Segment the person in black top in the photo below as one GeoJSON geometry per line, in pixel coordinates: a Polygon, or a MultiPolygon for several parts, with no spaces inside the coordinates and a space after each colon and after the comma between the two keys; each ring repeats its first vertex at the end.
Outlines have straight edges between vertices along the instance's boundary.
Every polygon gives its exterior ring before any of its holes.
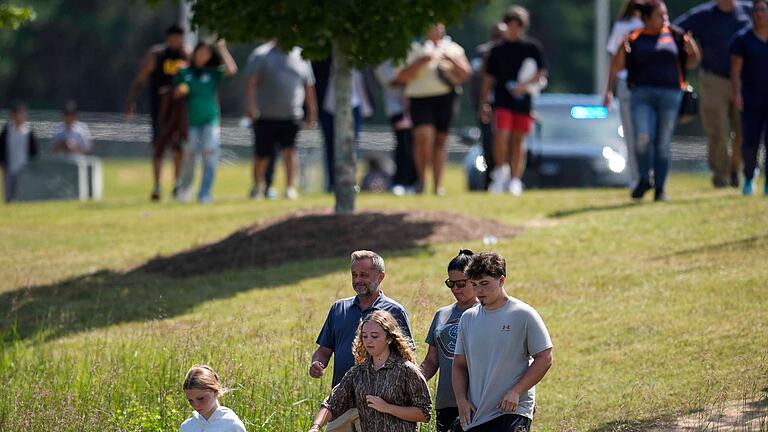
{"type": "Polygon", "coordinates": [[[496,166],[491,175],[490,192],[495,193],[509,192],[516,196],[522,193],[523,186],[521,180],[525,167],[525,138],[530,132],[533,121],[531,116],[532,100],[531,94],[540,88],[547,76],[547,72],[539,42],[525,35],[525,31],[529,23],[529,13],[525,8],[518,6],[511,6],[505,14],[503,20],[507,27],[506,38],[491,49],[486,61],[480,99],[479,117],[482,122],[490,122],[491,106],[488,102],[489,91],[493,86],[493,111],[495,119],[494,159],[496,166]]]}
{"type": "MultiPolygon", "coordinates": [[[[742,152],[745,180],[742,191],[744,196],[751,196],[754,192],[754,177],[760,141],[768,148],[768,0],[754,0],[752,14],[753,28],[743,30],[733,41],[730,48],[731,58],[731,77],[733,98],[737,107],[741,112],[744,137],[742,152]]],[[[768,197],[768,182],[765,183],[764,195],[768,197]]]]}
{"type": "Polygon", "coordinates": [[[190,55],[183,45],[184,30],[178,25],[174,24],[167,29],[165,44],[153,46],[146,55],[139,71],[132,84],[126,103],[126,120],[132,120],[135,110],[135,103],[138,95],[145,82],[149,80],[152,129],[154,187],[150,198],[154,201],[160,200],[160,183],[163,159],[167,147],[173,152],[174,166],[174,196],[177,190],[176,184],[178,180],[181,164],[181,142],[184,138],[187,127],[183,120],[186,119],[186,114],[178,111],[184,109],[185,103],[174,99],[171,95],[174,78],[180,69],[186,66],[190,55]]]}
{"type": "MultiPolygon", "coordinates": [[[[485,73],[485,62],[491,49],[506,36],[507,26],[502,22],[497,22],[492,28],[490,40],[479,45],[475,49],[470,63],[472,70],[472,74],[469,84],[469,98],[476,113],[481,107],[480,96],[483,77],[485,73]]],[[[478,117],[477,124],[480,129],[484,160],[486,164],[485,183],[486,190],[490,182],[490,174],[495,167],[493,151],[494,138],[493,133],[493,129],[490,119],[482,120],[478,117]]],[[[492,104],[493,98],[492,93],[486,101],[492,104]]]]}
{"type": "Polygon", "coordinates": [[[649,189],[655,188],[655,201],[666,201],[665,185],[669,167],[671,140],[677,120],[685,82],[685,70],[694,68],[700,60],[700,52],[694,39],[678,28],[670,26],[666,4],[660,0],[649,0],[637,6],[644,26],[631,33],[613,58],[603,105],[610,107],[613,97],[612,91],[618,71],[626,68],[628,72],[627,82],[631,90],[630,108],[634,127],[639,180],[631,192],[631,198],[640,200],[649,189]],[[651,177],[653,171],[653,183],[651,177]]]}

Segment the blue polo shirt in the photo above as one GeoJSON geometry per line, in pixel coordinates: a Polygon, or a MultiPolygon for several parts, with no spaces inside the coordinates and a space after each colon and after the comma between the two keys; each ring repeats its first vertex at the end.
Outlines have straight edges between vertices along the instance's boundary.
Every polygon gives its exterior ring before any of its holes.
{"type": "Polygon", "coordinates": [[[398,322],[402,331],[407,338],[412,340],[408,316],[403,306],[386,296],[380,290],[380,295],[369,309],[361,310],[357,296],[343,299],[336,301],[331,308],[321,331],[316,341],[318,345],[334,350],[334,369],[332,385],[336,386],[341,380],[345,373],[355,364],[352,348],[358,325],[362,318],[377,310],[383,310],[391,313],[398,322]]]}
{"type": "Polygon", "coordinates": [[[730,58],[728,54],[729,43],[736,34],[743,29],[751,26],[751,2],[743,1],[737,1],[734,10],[728,13],[721,12],[713,0],[693,8],[673,22],[686,31],[690,31],[699,42],[702,50],[701,68],[707,72],[716,74],[724,78],[730,78],[730,58]]]}
{"type": "Polygon", "coordinates": [[[738,34],[731,44],[730,51],[732,55],[743,58],[743,66],[741,75],[742,81],[742,96],[745,110],[758,110],[768,108],[768,43],[759,39],[750,28],[738,34]]]}

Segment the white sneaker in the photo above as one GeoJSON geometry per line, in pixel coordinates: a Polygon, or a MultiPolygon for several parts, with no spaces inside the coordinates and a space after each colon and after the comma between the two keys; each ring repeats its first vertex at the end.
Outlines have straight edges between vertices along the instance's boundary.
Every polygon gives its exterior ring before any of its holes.
{"type": "Polygon", "coordinates": [[[297,191],[294,187],[289,187],[288,189],[287,187],[285,194],[286,198],[290,200],[294,200],[298,199],[299,195],[297,191]]]}
{"type": "Polygon", "coordinates": [[[523,184],[520,179],[516,178],[512,178],[510,182],[509,181],[508,191],[514,196],[518,196],[522,195],[523,191],[523,184]]]}
{"type": "Polygon", "coordinates": [[[510,167],[506,164],[495,168],[494,169],[491,174],[491,182],[489,186],[488,191],[491,193],[499,194],[505,192],[506,185],[509,180],[510,176],[510,167]]]}

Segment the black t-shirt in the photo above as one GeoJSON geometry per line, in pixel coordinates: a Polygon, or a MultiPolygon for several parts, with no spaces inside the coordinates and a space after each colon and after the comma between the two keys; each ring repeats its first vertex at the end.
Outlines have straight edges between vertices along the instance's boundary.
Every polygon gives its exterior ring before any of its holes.
{"type": "Polygon", "coordinates": [[[666,26],[659,34],[647,34],[640,30],[632,34],[629,41],[630,49],[626,57],[626,62],[628,73],[628,81],[631,87],[642,86],[650,86],[679,89],[684,81],[684,53],[683,42],[679,39],[683,36],[666,26]]]}
{"type": "Polygon", "coordinates": [[[730,54],[743,58],[743,65],[741,74],[742,82],[742,94],[744,106],[746,110],[757,109],[765,109],[768,105],[768,43],[759,39],[750,28],[741,32],[732,42],[730,48],[730,54]]]}
{"type": "Polygon", "coordinates": [[[494,101],[494,107],[505,108],[515,112],[528,114],[531,110],[531,97],[527,94],[521,97],[516,97],[506,88],[511,87],[517,82],[519,72],[525,59],[530,58],[534,60],[539,70],[546,68],[543,58],[540,43],[536,40],[527,37],[516,41],[503,41],[492,48],[488,56],[486,66],[486,72],[495,78],[494,101]]]}
{"type": "Polygon", "coordinates": [[[159,49],[152,54],[155,56],[156,65],[150,79],[150,88],[151,102],[153,105],[158,104],[160,100],[159,93],[162,88],[172,86],[175,77],[178,73],[180,69],[184,67],[186,62],[186,54],[182,51],[171,50],[168,47],[159,49]]]}

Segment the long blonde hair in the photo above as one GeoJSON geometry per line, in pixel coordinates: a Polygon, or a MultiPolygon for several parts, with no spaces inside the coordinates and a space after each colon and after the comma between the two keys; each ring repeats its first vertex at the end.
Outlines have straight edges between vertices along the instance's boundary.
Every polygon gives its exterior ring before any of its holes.
{"type": "Polygon", "coordinates": [[[381,310],[377,310],[366,317],[359,323],[353,345],[353,351],[356,364],[361,364],[367,361],[370,357],[363,344],[361,334],[363,325],[368,322],[374,322],[380,325],[384,330],[391,341],[389,346],[391,354],[397,355],[407,361],[416,363],[417,359],[409,341],[404,337],[399,325],[391,313],[381,310]]]}

